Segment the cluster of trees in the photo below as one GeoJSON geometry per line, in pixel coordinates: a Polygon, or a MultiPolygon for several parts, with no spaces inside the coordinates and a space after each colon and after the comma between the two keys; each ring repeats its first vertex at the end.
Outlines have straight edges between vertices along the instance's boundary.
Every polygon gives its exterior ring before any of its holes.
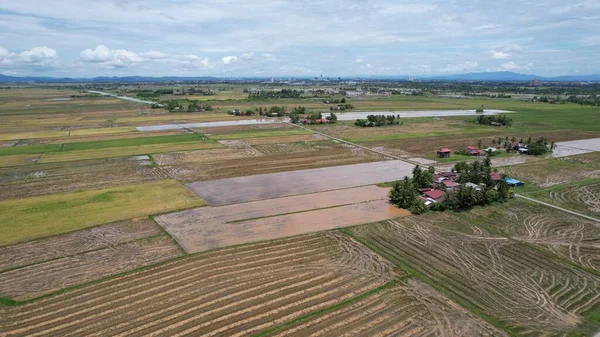
{"type": "Polygon", "coordinates": [[[419,166],[415,166],[413,170],[413,179],[406,177],[403,180],[394,182],[391,190],[389,196],[391,203],[398,206],[398,207],[410,210],[414,214],[420,214],[429,210],[426,205],[418,198],[419,194],[419,189],[429,187],[433,184],[433,173],[435,173],[435,168],[429,167],[426,171],[419,166]]]}
{"type": "Polygon", "coordinates": [[[166,110],[170,111],[168,112],[177,111],[183,111],[184,109],[183,105],[177,100],[169,100],[167,101],[163,101],[162,104],[166,110]]]}
{"type": "Polygon", "coordinates": [[[343,104],[339,104],[336,106],[332,106],[331,105],[330,110],[339,110],[343,111],[345,110],[354,109],[354,107],[352,104],[348,103],[341,103],[343,104]]]}
{"type": "Polygon", "coordinates": [[[185,111],[189,112],[193,112],[212,111],[213,107],[208,104],[204,104],[199,101],[195,100],[184,100],[184,102],[188,102],[187,111],[184,107],[180,100],[169,100],[167,101],[163,101],[159,104],[154,104],[150,107],[155,108],[164,108],[170,112],[176,111],[181,112],[185,111]]]}
{"type": "MultiPolygon", "coordinates": [[[[478,161],[470,164],[464,162],[456,164],[454,170],[460,172],[458,181],[461,185],[454,189],[447,191],[442,183],[442,188],[446,193],[441,201],[432,205],[431,210],[438,211],[452,210],[457,211],[465,210],[477,205],[487,205],[499,202],[505,202],[513,197],[508,184],[503,179],[495,183],[491,178],[491,163],[488,157],[485,161],[480,162],[478,161]],[[465,186],[464,184],[469,182],[477,184],[482,188],[476,189],[465,186]]],[[[431,177],[433,173],[433,168],[424,170],[417,166],[413,171],[413,179],[406,177],[403,180],[394,182],[392,189],[389,194],[390,202],[399,207],[410,210],[414,214],[420,214],[429,211],[421,199],[418,198],[420,188],[428,187],[432,185],[431,177]]]]}
{"type": "MultiPolygon", "coordinates": [[[[298,123],[300,122],[313,124],[319,121],[323,121],[323,116],[321,112],[316,111],[307,113],[306,108],[304,107],[295,107],[290,113],[290,123],[298,123]],[[301,116],[306,114],[306,119],[302,121],[301,116]]],[[[328,123],[335,124],[337,121],[337,117],[334,113],[330,113],[325,119],[328,123]]]]}
{"type": "Polygon", "coordinates": [[[253,92],[249,93],[248,99],[271,99],[294,98],[301,98],[303,91],[292,89],[283,89],[280,91],[265,91],[253,92]]]}
{"type": "Polygon", "coordinates": [[[600,97],[595,94],[591,94],[589,95],[571,95],[566,99],[564,99],[559,96],[551,97],[553,96],[535,96],[532,100],[542,102],[553,104],[569,103],[573,103],[582,105],[595,106],[600,106],[600,97]]]}
{"type": "Polygon", "coordinates": [[[549,143],[547,138],[541,137],[534,141],[533,142],[530,136],[529,138],[525,144],[526,144],[528,150],[526,153],[530,155],[542,155],[547,153],[551,153],[556,147],[555,142],[549,143]]]}
{"type": "Polygon", "coordinates": [[[390,125],[400,125],[404,123],[400,121],[400,115],[395,116],[391,115],[368,115],[366,119],[357,119],[354,124],[360,127],[376,127],[390,125]]]}
{"type": "Polygon", "coordinates": [[[346,103],[346,98],[342,98],[340,99],[334,99],[330,100],[324,99],[322,102],[325,104],[335,104],[346,103]]]}
{"type": "Polygon", "coordinates": [[[568,97],[567,101],[571,103],[574,103],[582,105],[596,106],[600,106],[600,96],[598,96],[594,94],[587,96],[580,96],[572,95],[568,97]]]}
{"type": "Polygon", "coordinates": [[[240,116],[251,116],[255,114],[256,112],[256,111],[251,109],[243,110],[238,109],[234,109],[227,112],[231,115],[240,116]]]}
{"type": "Polygon", "coordinates": [[[473,121],[482,125],[505,126],[509,127],[512,126],[512,118],[509,117],[505,115],[480,115],[473,121]]]}
{"type": "Polygon", "coordinates": [[[203,104],[196,100],[194,100],[189,103],[187,108],[187,112],[194,112],[211,111],[213,110],[212,106],[208,104],[203,104]]]}

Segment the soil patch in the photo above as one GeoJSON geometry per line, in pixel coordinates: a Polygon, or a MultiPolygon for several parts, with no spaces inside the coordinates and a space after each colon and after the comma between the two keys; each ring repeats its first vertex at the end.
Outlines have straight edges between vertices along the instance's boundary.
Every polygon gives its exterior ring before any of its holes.
{"type": "Polygon", "coordinates": [[[158,216],[156,220],[190,253],[237,244],[265,240],[363,223],[373,222],[400,216],[406,216],[408,212],[389,205],[387,201],[389,189],[372,186],[361,187],[310,194],[217,207],[206,207],[158,216]]]}

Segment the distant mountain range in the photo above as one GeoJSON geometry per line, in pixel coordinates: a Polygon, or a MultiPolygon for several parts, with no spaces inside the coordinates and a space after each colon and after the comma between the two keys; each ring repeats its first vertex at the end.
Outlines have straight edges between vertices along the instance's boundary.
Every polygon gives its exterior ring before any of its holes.
{"type": "MultiPolygon", "coordinates": [[[[187,81],[215,81],[229,79],[270,79],[271,77],[254,78],[246,77],[229,77],[225,78],[215,77],[178,77],[174,76],[164,77],[152,77],[138,76],[116,77],[71,78],[41,77],[21,77],[7,76],[0,74],[0,83],[26,83],[30,82],[45,83],[110,83],[143,82],[164,82],[187,81]]],[[[529,81],[537,79],[543,81],[562,81],[566,82],[579,81],[600,81],[600,74],[584,75],[573,75],[553,77],[544,77],[531,74],[523,74],[505,71],[503,72],[483,72],[449,75],[427,76],[428,77],[415,76],[411,77],[429,80],[468,81],[529,81]]],[[[366,76],[362,78],[375,79],[390,79],[403,80],[408,79],[409,76],[366,76]]],[[[296,77],[298,80],[302,77],[296,77]]]]}

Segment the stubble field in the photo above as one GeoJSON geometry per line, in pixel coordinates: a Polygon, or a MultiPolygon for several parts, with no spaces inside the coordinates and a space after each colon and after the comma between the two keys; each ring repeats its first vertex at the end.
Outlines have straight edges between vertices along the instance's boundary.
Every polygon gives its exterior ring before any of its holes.
{"type": "Polygon", "coordinates": [[[234,336],[251,335],[308,313],[334,305],[381,286],[397,277],[397,272],[392,265],[344,236],[320,233],[215,251],[170,263],[141,272],[103,282],[9,310],[4,315],[4,331],[7,336],[46,336],[50,335],[77,336],[88,334],[142,336],[223,335],[234,336]]]}
{"type": "Polygon", "coordinates": [[[528,245],[491,232],[471,221],[462,221],[450,215],[431,214],[424,216],[393,220],[375,225],[350,228],[350,233],[384,256],[413,272],[440,290],[450,294],[453,299],[492,322],[518,335],[529,336],[559,335],[566,334],[584,322],[583,314],[597,307],[600,303],[600,278],[595,274],[576,268],[547,251],[532,248],[528,245]]]}

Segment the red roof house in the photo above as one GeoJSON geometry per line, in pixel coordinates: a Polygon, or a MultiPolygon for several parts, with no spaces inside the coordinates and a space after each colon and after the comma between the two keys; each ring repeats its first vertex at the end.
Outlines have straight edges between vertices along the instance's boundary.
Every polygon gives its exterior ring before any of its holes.
{"type": "Polygon", "coordinates": [[[450,148],[442,148],[437,151],[437,153],[438,157],[442,158],[446,158],[451,156],[450,155],[452,151],[450,148]]]}
{"type": "Polygon", "coordinates": [[[441,199],[445,194],[446,193],[440,190],[432,190],[430,191],[424,192],[425,195],[430,198],[436,200],[436,201],[441,199]]]}
{"type": "Polygon", "coordinates": [[[467,146],[466,149],[469,150],[478,150],[478,148],[474,146],[467,146]]]}
{"type": "Polygon", "coordinates": [[[451,189],[457,187],[458,187],[459,184],[455,182],[450,180],[447,180],[442,182],[446,187],[451,189]]]}
{"type": "Polygon", "coordinates": [[[502,178],[500,174],[495,172],[490,175],[490,176],[493,182],[494,181],[500,181],[502,178]]]}

